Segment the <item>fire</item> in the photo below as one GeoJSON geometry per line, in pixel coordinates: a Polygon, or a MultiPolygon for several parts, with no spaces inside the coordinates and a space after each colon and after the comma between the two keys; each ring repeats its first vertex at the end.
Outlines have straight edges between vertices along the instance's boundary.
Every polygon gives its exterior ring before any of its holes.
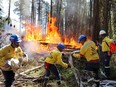
{"type": "Polygon", "coordinates": [[[49,15],[48,29],[47,29],[46,42],[48,43],[52,43],[50,42],[54,43],[58,43],[62,42],[61,36],[59,32],[58,33],[58,29],[55,25],[56,21],[56,18],[49,17],[51,16],[49,15]]]}
{"type": "Polygon", "coordinates": [[[82,46],[78,43],[76,42],[78,41],[73,38],[75,37],[67,38],[67,36],[62,37],[59,31],[58,32],[58,28],[55,26],[56,20],[56,18],[50,17],[50,16],[49,14],[49,19],[48,26],[46,32],[47,30],[46,34],[44,31],[45,35],[43,35],[42,30],[40,27],[32,25],[33,24],[26,23],[26,27],[25,25],[26,29],[25,32],[26,32],[25,36],[25,40],[28,41],[37,41],[39,44],[39,48],[33,49],[36,50],[38,53],[40,49],[42,52],[43,48],[45,50],[43,51],[48,50],[53,47],[48,48],[50,47],[46,46],[46,44],[50,43],[53,44],[64,43],[66,45],[70,45],[74,48],[79,48],[82,46]],[[44,43],[45,45],[41,45],[41,43],[44,43]]]}
{"type": "Polygon", "coordinates": [[[25,33],[26,31],[25,39],[28,41],[38,41],[42,39],[42,33],[40,27],[37,27],[31,24],[27,23],[26,24],[26,29],[25,33]]]}
{"type": "Polygon", "coordinates": [[[66,38],[68,37],[66,36],[65,35],[64,44],[71,45],[72,45],[73,48],[80,48],[82,45],[78,43],[77,42],[74,38],[74,37],[69,38],[71,39],[66,38]]]}

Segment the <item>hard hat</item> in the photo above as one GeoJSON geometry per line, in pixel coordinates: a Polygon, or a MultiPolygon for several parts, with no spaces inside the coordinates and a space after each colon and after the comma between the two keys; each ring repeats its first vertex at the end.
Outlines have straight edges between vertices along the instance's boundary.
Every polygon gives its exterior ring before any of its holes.
{"type": "Polygon", "coordinates": [[[59,47],[63,49],[65,48],[65,47],[63,43],[60,43],[56,46],[59,47]]]}
{"type": "Polygon", "coordinates": [[[9,40],[12,42],[21,42],[21,41],[20,37],[16,34],[13,34],[11,35],[9,40]]]}
{"type": "Polygon", "coordinates": [[[105,30],[100,30],[99,35],[101,35],[106,34],[105,30]]]}
{"type": "Polygon", "coordinates": [[[83,39],[85,38],[86,40],[86,36],[84,35],[80,35],[78,39],[79,42],[83,39]]]}

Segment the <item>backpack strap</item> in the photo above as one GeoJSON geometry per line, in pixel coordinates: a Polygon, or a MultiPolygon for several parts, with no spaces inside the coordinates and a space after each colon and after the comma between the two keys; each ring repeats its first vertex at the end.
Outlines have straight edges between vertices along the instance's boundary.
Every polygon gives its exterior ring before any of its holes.
{"type": "Polygon", "coordinates": [[[110,47],[106,41],[105,42],[109,48],[110,48],[110,47]]]}
{"type": "MultiPolygon", "coordinates": [[[[111,56],[111,49],[108,53],[109,56],[111,56]]],[[[110,48],[110,47],[106,41],[105,42],[109,48],[110,48]]]]}

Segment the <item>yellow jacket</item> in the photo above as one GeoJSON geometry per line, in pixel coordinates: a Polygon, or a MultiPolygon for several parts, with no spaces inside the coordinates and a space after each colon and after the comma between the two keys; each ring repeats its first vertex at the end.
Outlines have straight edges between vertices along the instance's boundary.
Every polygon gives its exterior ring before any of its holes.
{"type": "Polygon", "coordinates": [[[110,46],[109,48],[111,41],[112,43],[112,39],[111,39],[107,37],[105,37],[102,41],[102,52],[110,51],[110,46]],[[108,45],[107,46],[107,44],[108,44],[108,45]]]}
{"type": "Polygon", "coordinates": [[[16,48],[14,48],[10,45],[6,45],[8,46],[4,46],[4,47],[0,49],[0,66],[4,66],[6,63],[6,61],[12,58],[18,58],[23,56],[23,53],[20,47],[16,48]]]}
{"type": "Polygon", "coordinates": [[[92,41],[86,41],[83,46],[82,46],[80,50],[80,54],[75,54],[72,56],[79,58],[82,56],[84,56],[88,62],[90,61],[99,59],[99,56],[97,52],[95,43],[92,41]]]}
{"type": "Polygon", "coordinates": [[[53,50],[48,56],[45,60],[45,62],[51,64],[55,64],[55,63],[59,64],[64,67],[67,68],[68,66],[68,64],[63,62],[62,59],[62,53],[58,50],[53,50]]]}

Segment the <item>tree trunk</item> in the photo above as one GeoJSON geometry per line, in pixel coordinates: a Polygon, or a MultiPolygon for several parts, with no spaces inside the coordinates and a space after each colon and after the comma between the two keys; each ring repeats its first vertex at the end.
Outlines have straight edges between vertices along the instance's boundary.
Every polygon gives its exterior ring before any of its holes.
{"type": "Polygon", "coordinates": [[[8,15],[8,25],[10,22],[10,12],[11,4],[11,0],[9,0],[9,4],[8,15]]]}
{"type": "Polygon", "coordinates": [[[38,21],[40,21],[40,17],[41,9],[41,0],[39,0],[38,7],[38,21]]]}
{"type": "Polygon", "coordinates": [[[99,0],[94,0],[94,1],[93,5],[94,3],[93,8],[93,25],[92,36],[92,40],[96,43],[97,40],[98,42],[99,38],[99,33],[100,27],[99,14],[99,0]]]}
{"type": "Polygon", "coordinates": [[[31,23],[34,23],[35,19],[35,13],[34,4],[34,0],[32,0],[32,4],[31,11],[31,23]]]}

